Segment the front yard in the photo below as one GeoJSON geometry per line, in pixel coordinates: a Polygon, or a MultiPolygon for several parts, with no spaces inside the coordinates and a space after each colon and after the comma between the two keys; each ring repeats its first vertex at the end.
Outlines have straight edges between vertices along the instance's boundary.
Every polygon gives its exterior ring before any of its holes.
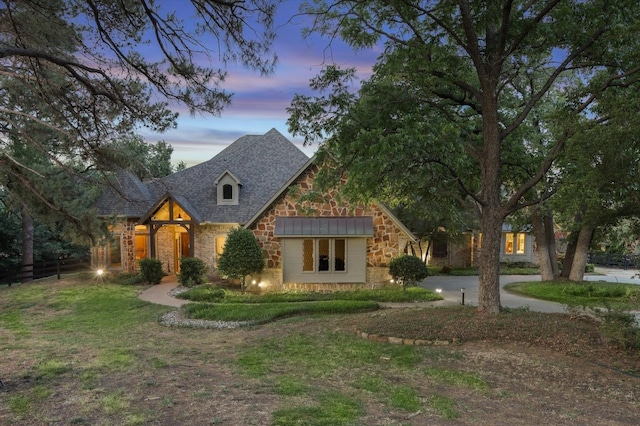
{"type": "Polygon", "coordinates": [[[640,407],[640,357],[637,352],[608,346],[597,325],[589,319],[516,310],[486,319],[467,307],[385,309],[362,313],[316,314],[286,318],[260,325],[229,330],[168,327],[160,325],[159,318],[171,309],[138,300],[139,287],[69,279],[0,288],[0,381],[0,424],[37,425],[151,425],[270,425],[357,425],[490,424],[494,425],[535,424],[543,420],[548,424],[637,424],[640,407]],[[426,339],[432,344],[420,346],[383,343],[361,337],[363,332],[369,335],[426,339]]]}

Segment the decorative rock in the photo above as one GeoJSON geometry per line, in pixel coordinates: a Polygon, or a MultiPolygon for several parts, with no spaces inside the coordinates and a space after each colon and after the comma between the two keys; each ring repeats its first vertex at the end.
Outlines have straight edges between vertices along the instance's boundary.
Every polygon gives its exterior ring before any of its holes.
{"type": "Polygon", "coordinates": [[[162,316],[160,320],[160,324],[168,326],[177,326],[193,328],[229,329],[232,329],[251,324],[249,321],[214,321],[190,319],[185,318],[180,311],[172,311],[162,316]]]}
{"type": "Polygon", "coordinates": [[[402,344],[404,343],[402,338],[394,337],[388,337],[388,343],[393,344],[402,344]]]}

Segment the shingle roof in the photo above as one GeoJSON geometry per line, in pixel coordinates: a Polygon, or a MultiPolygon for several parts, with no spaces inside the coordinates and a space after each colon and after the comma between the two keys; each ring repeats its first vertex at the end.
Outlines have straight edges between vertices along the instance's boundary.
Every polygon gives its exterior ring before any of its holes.
{"type": "MultiPolygon", "coordinates": [[[[149,209],[167,194],[171,194],[177,202],[189,203],[189,209],[200,222],[221,223],[236,223],[243,224],[256,214],[271,198],[276,193],[310,160],[306,155],[275,129],[272,129],[264,135],[250,135],[241,137],[210,160],[160,179],[141,185],[147,191],[138,191],[144,199],[146,194],[146,209],[140,209],[141,202],[136,203],[135,210],[115,194],[103,197],[97,206],[101,215],[124,214],[113,210],[136,212],[137,216],[128,214],[129,217],[141,217],[148,213],[149,209]],[[217,190],[214,181],[226,171],[229,171],[242,182],[238,205],[217,205],[217,190]],[[113,197],[121,199],[116,201],[113,197]]],[[[130,182],[122,187],[134,190],[138,185],[130,182]]]]}
{"type": "Polygon", "coordinates": [[[110,186],[103,191],[94,205],[100,216],[109,216],[114,215],[135,218],[142,216],[151,206],[153,202],[149,188],[143,183],[133,173],[123,170],[116,174],[116,178],[110,182],[110,186]]]}

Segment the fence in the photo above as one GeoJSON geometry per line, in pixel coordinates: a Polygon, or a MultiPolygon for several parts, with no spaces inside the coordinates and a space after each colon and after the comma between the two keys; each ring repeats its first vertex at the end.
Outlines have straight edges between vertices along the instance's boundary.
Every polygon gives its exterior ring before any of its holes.
{"type": "Polygon", "coordinates": [[[625,269],[637,269],[640,265],[640,255],[630,255],[611,253],[593,252],[595,253],[589,253],[588,258],[588,263],[591,263],[597,266],[601,266],[625,269]]]}
{"type": "Polygon", "coordinates": [[[0,274],[0,284],[8,284],[10,287],[12,283],[29,281],[35,279],[50,277],[56,275],[59,280],[62,273],[77,272],[90,269],[90,260],[85,258],[83,259],[63,259],[26,265],[22,265],[20,271],[7,272],[0,274]]]}

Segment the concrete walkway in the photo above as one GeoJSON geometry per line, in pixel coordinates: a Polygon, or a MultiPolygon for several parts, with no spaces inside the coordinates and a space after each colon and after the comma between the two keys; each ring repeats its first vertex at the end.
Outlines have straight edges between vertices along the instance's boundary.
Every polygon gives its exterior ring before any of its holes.
{"type": "Polygon", "coordinates": [[[189,302],[189,301],[176,298],[169,295],[171,290],[178,286],[177,278],[174,274],[173,276],[165,276],[162,280],[160,284],[154,285],[139,294],[139,299],[152,303],[169,306],[179,307],[189,302]]]}
{"type": "MultiPolygon", "coordinates": [[[[462,303],[462,290],[464,289],[465,304],[478,305],[478,276],[432,276],[420,283],[421,287],[434,291],[439,291],[445,300],[434,302],[424,302],[411,305],[418,307],[430,307],[452,305],[458,305],[462,303]]],[[[510,294],[501,289],[506,283],[541,280],[539,275],[504,275],[500,277],[501,291],[501,303],[503,307],[516,308],[527,307],[533,311],[556,313],[565,312],[564,305],[558,303],[539,300],[510,294]]],[[[178,285],[176,276],[165,276],[160,284],[152,286],[140,293],[139,298],[152,303],[170,306],[179,307],[189,302],[169,295],[170,291],[178,285]]],[[[625,270],[596,268],[596,274],[585,276],[585,280],[640,284],[640,278],[635,276],[638,272],[634,270],[625,270]]],[[[399,304],[387,303],[383,306],[390,307],[408,306],[406,304],[399,304]]]]}
{"type": "MultiPolygon", "coordinates": [[[[440,293],[448,304],[461,304],[463,290],[466,304],[478,306],[478,276],[430,276],[420,283],[421,287],[440,293]]],[[[503,288],[507,283],[530,281],[538,281],[542,278],[538,275],[501,275],[500,280],[500,299],[503,307],[514,308],[528,307],[532,311],[555,313],[566,312],[563,304],[540,300],[507,293],[503,288]]],[[[639,272],[635,270],[610,269],[597,267],[594,274],[585,275],[584,281],[598,281],[628,283],[633,284],[640,284],[640,278],[636,276],[639,272]]]]}

